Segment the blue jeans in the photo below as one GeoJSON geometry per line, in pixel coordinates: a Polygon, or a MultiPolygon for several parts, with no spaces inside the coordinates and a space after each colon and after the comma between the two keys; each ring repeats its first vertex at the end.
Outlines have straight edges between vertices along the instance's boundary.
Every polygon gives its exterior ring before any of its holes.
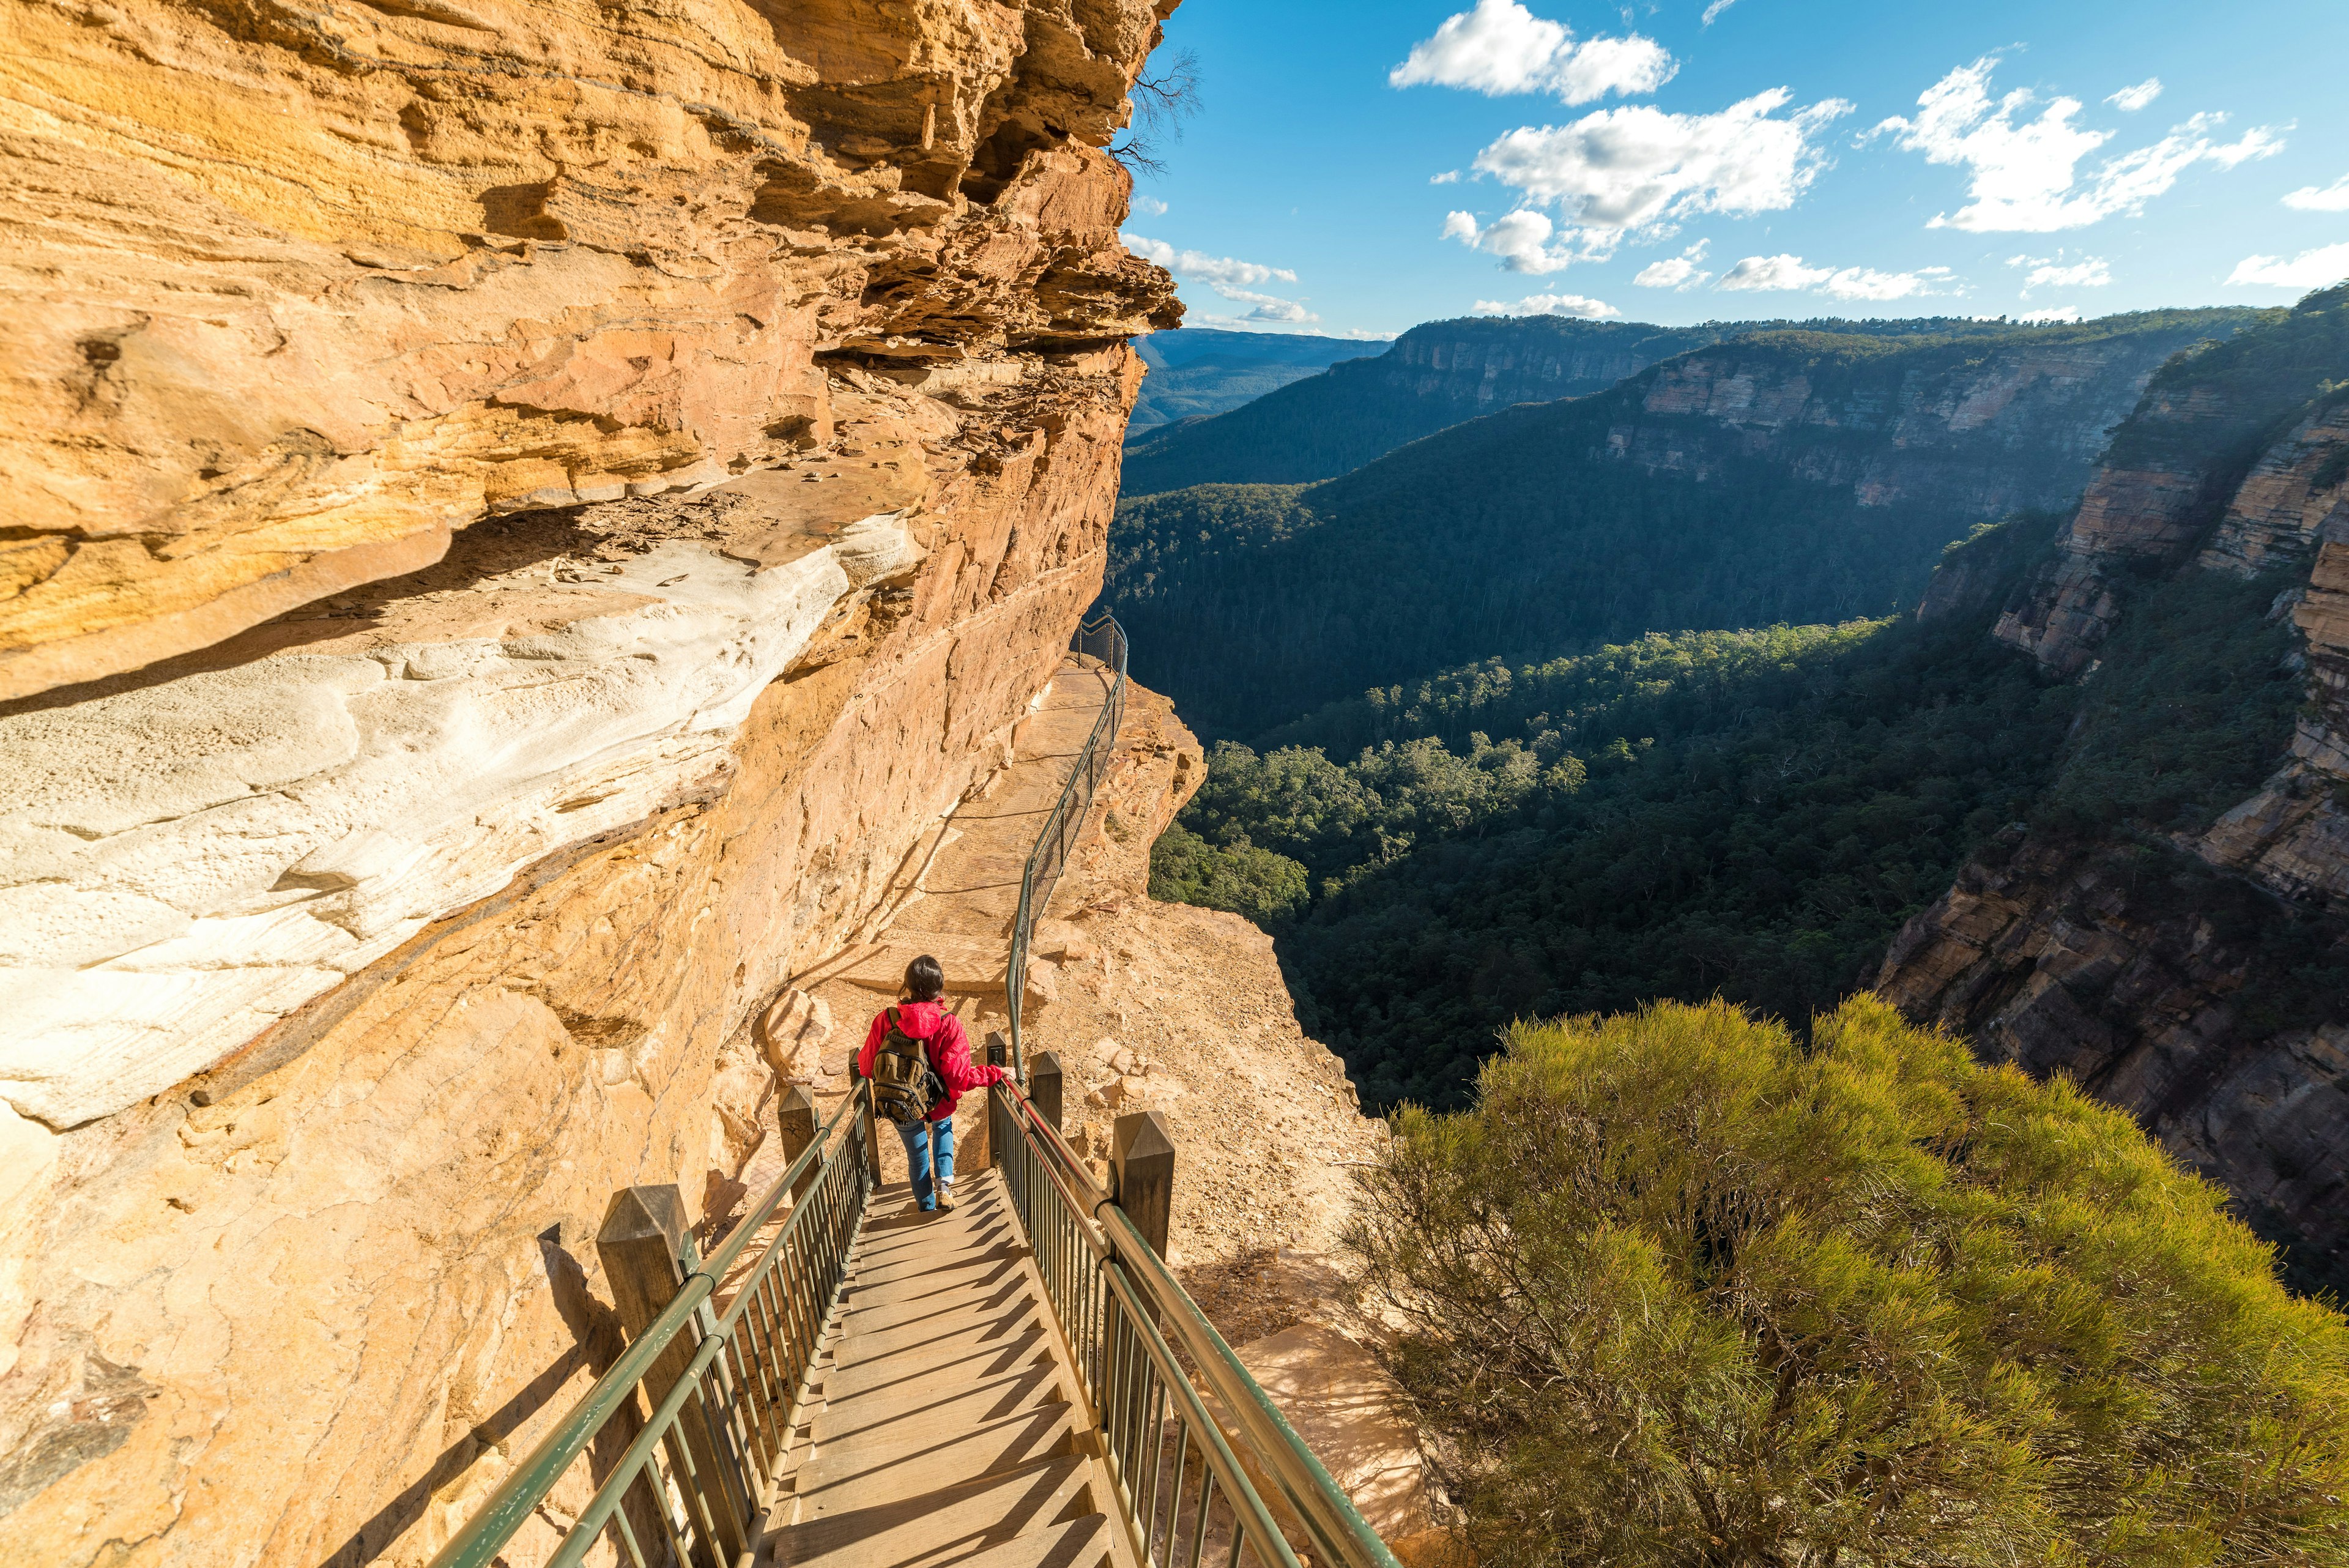
{"type": "Polygon", "coordinates": [[[897,1127],[906,1152],[913,1191],[922,1211],[936,1210],[936,1196],[932,1178],[934,1147],[936,1185],[951,1183],[953,1177],[953,1125],[950,1118],[933,1122],[919,1122],[897,1127]]]}

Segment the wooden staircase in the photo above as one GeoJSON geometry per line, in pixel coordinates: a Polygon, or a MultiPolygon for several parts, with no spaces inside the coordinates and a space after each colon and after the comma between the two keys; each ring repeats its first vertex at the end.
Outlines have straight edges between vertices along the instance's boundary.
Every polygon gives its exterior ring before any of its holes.
{"type": "Polygon", "coordinates": [[[817,1394],[800,1458],[770,1519],[758,1562],[782,1568],[1131,1568],[1132,1550],[1110,1515],[1112,1493],[1093,1422],[997,1170],[961,1177],[952,1214],[920,1214],[903,1183],[875,1192],[836,1317],[816,1364],[817,1394]]]}

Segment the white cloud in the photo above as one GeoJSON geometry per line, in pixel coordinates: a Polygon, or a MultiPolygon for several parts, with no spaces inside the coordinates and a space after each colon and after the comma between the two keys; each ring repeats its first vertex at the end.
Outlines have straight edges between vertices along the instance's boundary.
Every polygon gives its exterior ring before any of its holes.
{"type": "Polygon", "coordinates": [[[1739,261],[1717,286],[1720,289],[1734,291],[1805,290],[1834,275],[1834,268],[1807,268],[1798,256],[1783,254],[1769,257],[1749,256],[1739,261]]]}
{"type": "Polygon", "coordinates": [[[1527,316],[1548,315],[1589,319],[1604,318],[1622,315],[1619,309],[1603,302],[1578,295],[1541,293],[1528,296],[1512,304],[1499,301],[1477,300],[1474,313],[1485,316],[1527,316]]]}
{"type": "Polygon", "coordinates": [[[2052,324],[2078,322],[2082,317],[2082,311],[2075,305],[2037,310],[2017,316],[2013,319],[2023,324],[2052,324]]]}
{"type": "Polygon", "coordinates": [[[2262,255],[2249,256],[2236,265],[2228,278],[2229,283],[2300,289],[2325,287],[2349,277],[2349,241],[2337,244],[2302,252],[2289,259],[2262,255]]]}
{"type": "Polygon", "coordinates": [[[1784,254],[1772,256],[1749,256],[1739,261],[1715,286],[1731,291],[1816,291],[1839,300],[1883,301],[1948,292],[1949,268],[1930,267],[1894,274],[1863,267],[1810,267],[1798,256],[1784,254]]]}
{"type": "Polygon", "coordinates": [[[1222,297],[1255,306],[1242,318],[1250,321],[1302,324],[1319,322],[1319,317],[1307,309],[1301,302],[1212,282],[1209,286],[1222,297]]]}
{"type": "Polygon", "coordinates": [[[1608,255],[1626,233],[1655,233],[1687,216],[1708,212],[1744,213],[1785,209],[1813,182],[1824,160],[1812,140],[1818,129],[1853,108],[1843,100],[1827,100],[1783,118],[1772,118],[1793,96],[1784,88],[1764,91],[1713,114],[1679,115],[1640,105],[1597,111],[1564,127],[1519,128],[1502,136],[1477,155],[1474,166],[1524,192],[1530,202],[1558,204],[1574,256],[1608,255]]]}
{"type": "Polygon", "coordinates": [[[1456,169],[1439,173],[1431,177],[1429,182],[1430,185],[1454,184],[1460,181],[1460,171],[1456,169]]]}
{"type": "Polygon", "coordinates": [[[1195,250],[1177,251],[1170,244],[1132,234],[1122,234],[1120,237],[1131,254],[1167,268],[1180,276],[1216,285],[1251,286],[1277,280],[1296,283],[1298,275],[1291,269],[1272,267],[1226,257],[1215,257],[1195,250]]]}
{"type": "Polygon", "coordinates": [[[2136,214],[2148,200],[2167,192],[2191,165],[2204,161],[2226,169],[2281,151],[2283,143],[2271,129],[2254,128],[2232,142],[2217,142],[2211,135],[2226,118],[2219,114],[2197,114],[2152,145],[2105,160],[2084,182],[2077,169],[2082,160],[2111,140],[2113,132],[2087,130],[2073,122],[2083,108],[2076,99],[2057,97],[2027,119],[2034,96],[2019,88],[1993,101],[1987,88],[1995,56],[1951,71],[1920,96],[1916,118],[1889,118],[1869,133],[1896,132],[1901,148],[1924,152],[1929,162],[1963,166],[1969,171],[1971,201],[1953,214],[1938,214],[1928,224],[1975,231],[2050,232],[2085,225],[2116,214],[2136,214]]]}
{"type": "Polygon", "coordinates": [[[1719,16],[1735,3],[1735,0],[1712,0],[1702,16],[1702,26],[1709,27],[1719,16]]]}
{"type": "Polygon", "coordinates": [[[1457,240],[1472,248],[1495,255],[1507,271],[1541,275],[1566,268],[1578,254],[1570,245],[1551,245],[1555,226],[1546,214],[1528,209],[1520,209],[1504,214],[1487,225],[1480,225],[1474,214],[1461,210],[1448,213],[1441,237],[1457,240]]]}
{"type": "Polygon", "coordinates": [[[1299,279],[1295,271],[1227,257],[1216,257],[1194,250],[1177,250],[1168,243],[1128,233],[1120,235],[1130,253],[1167,268],[1182,278],[1205,283],[1224,298],[1256,306],[1243,319],[1253,322],[1309,323],[1320,319],[1298,301],[1253,291],[1250,286],[1274,281],[1295,283],[1299,279]]]}
{"type": "Polygon", "coordinates": [[[2063,259],[2064,253],[2059,250],[2054,257],[2033,257],[2022,254],[2008,259],[2009,267],[2030,267],[2020,293],[2027,296],[2032,289],[2044,286],[2073,287],[2109,286],[2111,279],[2108,263],[2103,258],[2089,256],[2067,263],[2063,259]]]}
{"type": "Polygon", "coordinates": [[[1342,331],[1330,331],[1317,325],[1318,317],[1301,325],[1263,320],[1251,314],[1247,316],[1222,315],[1202,309],[1188,312],[1185,318],[1185,327],[1207,327],[1273,336],[1307,334],[1371,340],[1389,340],[1398,334],[1351,328],[1342,331]]]}
{"type": "Polygon", "coordinates": [[[2293,191],[2282,198],[2283,204],[2298,210],[2332,213],[2349,212],[2349,174],[2345,174],[2329,186],[2322,188],[2311,186],[2293,191]]]}
{"type": "Polygon", "coordinates": [[[1845,268],[1835,273],[1820,286],[1820,291],[1840,300],[1889,300],[1938,292],[1935,279],[1920,272],[1887,273],[1869,268],[1845,268]]]}
{"type": "Polygon", "coordinates": [[[1145,216],[1162,216],[1169,210],[1164,201],[1144,196],[1135,198],[1132,203],[1133,211],[1145,216]]]}
{"type": "Polygon", "coordinates": [[[2133,86],[2126,87],[2108,96],[2104,101],[2113,104],[2121,111],[2134,113],[2149,106],[2164,91],[2164,86],[2158,75],[2133,86]]]}
{"type": "Polygon", "coordinates": [[[1568,104],[1581,104],[1605,96],[1651,93],[1673,75],[1678,67],[1667,50],[1644,36],[1597,37],[1577,44],[1570,27],[1535,16],[1516,0],[1478,0],[1475,10],[1453,15],[1388,75],[1391,87],[1428,84],[1467,88],[1491,96],[1537,91],[1551,92],[1568,104]]]}
{"type": "Polygon", "coordinates": [[[1636,275],[1633,281],[1637,286],[1653,288],[1686,289],[1702,283],[1711,277],[1711,273],[1700,269],[1698,265],[1703,258],[1709,241],[1701,240],[1678,255],[1652,263],[1636,275]]]}

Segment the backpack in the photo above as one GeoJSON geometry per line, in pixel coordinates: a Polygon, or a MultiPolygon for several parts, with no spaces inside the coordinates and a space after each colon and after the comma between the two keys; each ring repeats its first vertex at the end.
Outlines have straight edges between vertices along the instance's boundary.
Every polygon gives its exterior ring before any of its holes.
{"type": "Polygon", "coordinates": [[[929,1110],[945,1094],[945,1085],[930,1062],[926,1042],[906,1034],[895,1006],[886,1010],[889,1027],[875,1054],[872,1076],[876,1109],[899,1127],[912,1126],[926,1120],[929,1110]]]}

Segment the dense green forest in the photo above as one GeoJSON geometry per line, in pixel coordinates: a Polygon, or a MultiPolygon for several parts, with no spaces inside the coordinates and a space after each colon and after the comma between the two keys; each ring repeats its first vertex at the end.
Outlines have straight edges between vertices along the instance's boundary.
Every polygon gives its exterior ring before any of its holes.
{"type": "Polygon", "coordinates": [[[1194,727],[1213,735],[1250,734],[1323,701],[1448,663],[1581,639],[1623,639],[1657,627],[1727,628],[1883,615],[1920,593],[1937,551],[1965,522],[1921,506],[1889,514],[1858,507],[1848,488],[1822,488],[1761,460],[1736,461],[1707,480],[1650,473],[1602,455],[1610,410],[1587,403],[1519,406],[1405,449],[1357,473],[1319,487],[1209,486],[1123,504],[1112,537],[1109,600],[1133,636],[1137,678],[1170,694],[1194,727]]]}
{"type": "MultiPolygon", "coordinates": [[[[1365,693],[1264,735],[1262,751],[1224,742],[1211,755],[1206,784],[1153,853],[1154,895],[1240,910],[1272,929],[1306,1028],[1344,1055],[1370,1103],[1458,1104],[1497,1027],[1513,1018],[1623,1010],[1653,999],[1723,996],[1785,1020],[1805,1020],[1869,981],[1898,925],[1943,891],[1965,857],[2010,821],[2148,835],[2198,826],[2250,791],[2288,738],[2299,682],[2280,661],[2290,630],[2261,614],[2278,584],[2199,573],[2129,589],[2137,601],[2092,689],[2056,685],[1984,635],[1997,603],[1920,626],[1912,618],[1649,637],[1594,652],[1515,666],[1495,659],[1365,693]]],[[[2011,586],[2045,547],[2056,520],[2042,514],[1979,531],[1947,555],[1990,560],[2011,586]]]]}
{"type": "Polygon", "coordinates": [[[2313,412],[2312,400],[2349,394],[2349,281],[2306,296],[2288,311],[2261,312],[2261,330],[2233,335],[2165,364],[2149,383],[2137,414],[2115,431],[2108,460],[2124,466],[2157,466],[2184,455],[2212,476],[2205,491],[2220,503],[2261,450],[2283,433],[2283,426],[2313,412]],[[2188,388],[2201,389],[2200,396],[2189,400],[2181,396],[2188,388]]]}

